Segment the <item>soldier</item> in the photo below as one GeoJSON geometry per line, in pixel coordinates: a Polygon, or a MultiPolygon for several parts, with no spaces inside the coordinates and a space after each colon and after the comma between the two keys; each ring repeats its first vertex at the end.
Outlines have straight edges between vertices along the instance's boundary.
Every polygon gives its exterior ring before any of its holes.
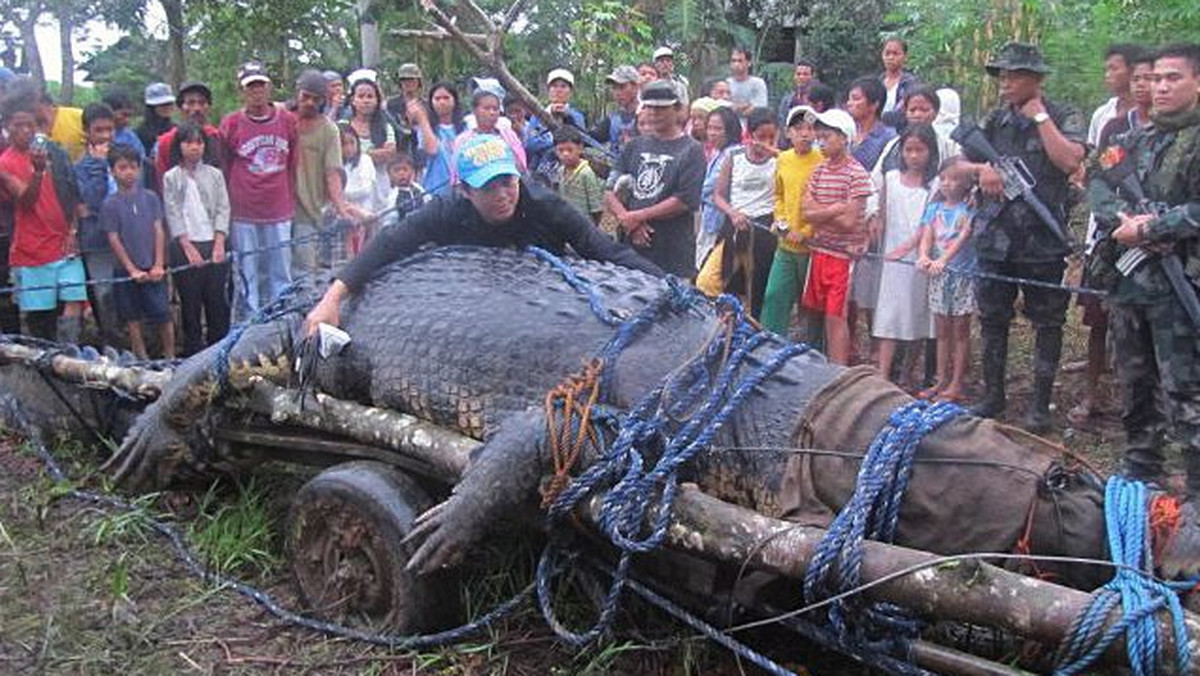
{"type": "MultiPolygon", "coordinates": [[[[1036,48],[1028,44],[1008,43],[987,67],[988,74],[998,79],[1003,105],[989,114],[981,123],[982,133],[1001,156],[1021,158],[1036,181],[1035,193],[1061,223],[1065,223],[1069,176],[1077,170],[1085,156],[1086,123],[1078,110],[1048,101],[1042,92],[1043,79],[1051,71],[1036,48]]],[[[1046,431],[1051,423],[1049,404],[1061,354],[1063,330],[1070,294],[1056,289],[984,279],[980,279],[976,291],[983,342],[982,354],[985,395],[972,411],[981,417],[997,417],[1006,407],[1005,382],[1008,336],[1018,289],[1024,297],[1024,313],[1035,327],[1034,396],[1025,424],[1030,431],[1046,431]]],[[[977,224],[976,241],[979,268],[983,272],[1060,284],[1069,247],[1053,234],[1021,197],[1002,204],[995,218],[977,224]]],[[[996,169],[964,148],[984,195],[991,200],[1003,200],[1003,179],[996,169]]]]}
{"type": "Polygon", "coordinates": [[[1166,408],[1184,450],[1188,498],[1200,499],[1200,353],[1197,348],[1200,331],[1189,319],[1180,298],[1158,263],[1144,262],[1127,277],[1117,272],[1112,262],[1129,248],[1144,246],[1164,255],[1184,257],[1189,282],[1181,291],[1194,295],[1200,252],[1200,110],[1196,109],[1200,86],[1200,45],[1189,44],[1164,47],[1155,58],[1152,123],[1149,127],[1133,130],[1093,158],[1089,167],[1089,196],[1100,231],[1110,233],[1110,240],[1102,242],[1098,278],[1107,279],[1118,376],[1123,391],[1123,422],[1127,436],[1124,472],[1137,479],[1161,482],[1164,477],[1163,440],[1166,408]],[[1130,172],[1156,213],[1145,215],[1135,193],[1113,185],[1130,172]]]}

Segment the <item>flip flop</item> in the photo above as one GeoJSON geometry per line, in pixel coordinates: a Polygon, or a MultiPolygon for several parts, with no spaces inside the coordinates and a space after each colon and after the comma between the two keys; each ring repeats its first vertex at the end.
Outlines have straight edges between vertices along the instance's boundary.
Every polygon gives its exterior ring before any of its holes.
{"type": "Polygon", "coordinates": [[[939,389],[935,386],[933,386],[920,391],[916,395],[917,399],[932,401],[938,399],[940,394],[939,389]]]}

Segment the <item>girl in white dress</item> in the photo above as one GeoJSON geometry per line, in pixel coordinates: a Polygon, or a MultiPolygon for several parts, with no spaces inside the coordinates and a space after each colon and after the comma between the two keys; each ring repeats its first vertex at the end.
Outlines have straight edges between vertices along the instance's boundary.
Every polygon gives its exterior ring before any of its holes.
{"type": "Polygon", "coordinates": [[[885,262],[881,273],[880,290],[872,327],[874,337],[878,340],[879,369],[882,375],[889,378],[899,341],[916,341],[932,338],[934,333],[927,297],[927,277],[916,269],[917,248],[921,238],[921,221],[939,165],[937,136],[929,124],[911,125],[900,138],[901,160],[899,169],[888,171],[884,176],[880,210],[883,216],[885,262]]]}

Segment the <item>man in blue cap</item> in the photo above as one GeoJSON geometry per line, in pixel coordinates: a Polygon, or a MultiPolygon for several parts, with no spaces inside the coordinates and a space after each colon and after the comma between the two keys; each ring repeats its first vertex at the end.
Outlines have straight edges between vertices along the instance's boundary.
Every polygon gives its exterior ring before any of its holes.
{"type": "Polygon", "coordinates": [[[611,262],[659,276],[664,273],[656,265],[627,247],[615,242],[596,227],[589,218],[556,194],[521,180],[512,151],[500,137],[492,135],[473,136],[458,150],[456,162],[461,191],[448,199],[436,199],[394,226],[381,230],[360,254],[337,273],[337,278],[307,317],[306,326],[310,333],[321,323],[336,325],[340,322],[340,304],[345,298],[358,292],[383,267],[414,252],[426,244],[513,247],[538,246],[561,256],[569,245],[580,257],[611,262]]]}

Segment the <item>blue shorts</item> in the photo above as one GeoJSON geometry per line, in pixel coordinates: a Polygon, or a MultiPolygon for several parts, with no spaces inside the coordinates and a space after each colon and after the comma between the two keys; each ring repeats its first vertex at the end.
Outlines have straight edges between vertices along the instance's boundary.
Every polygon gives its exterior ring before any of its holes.
{"type": "Polygon", "coordinates": [[[18,293],[17,300],[20,310],[25,312],[53,310],[57,308],[59,301],[68,302],[87,301],[87,293],[85,284],[86,274],[81,258],[72,256],[40,266],[25,266],[13,268],[18,293]]]}
{"type": "MultiPolygon", "coordinates": [[[[166,323],[170,320],[166,279],[156,282],[148,282],[116,281],[113,287],[113,298],[118,318],[124,322],[143,322],[154,325],[166,323]]],[[[129,280],[126,270],[116,269],[112,276],[118,280],[129,280]]]]}

